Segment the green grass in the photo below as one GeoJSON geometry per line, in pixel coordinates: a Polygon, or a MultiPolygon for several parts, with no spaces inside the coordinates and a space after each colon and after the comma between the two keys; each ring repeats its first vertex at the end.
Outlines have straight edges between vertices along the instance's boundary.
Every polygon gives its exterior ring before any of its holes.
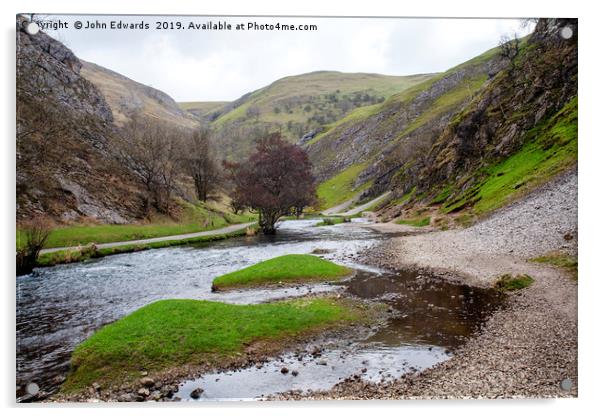
{"type": "Polygon", "coordinates": [[[575,256],[560,252],[553,252],[533,259],[531,260],[535,262],[549,264],[558,267],[560,267],[568,271],[575,280],[577,280],[578,274],[578,260],[576,256],[575,256]]]}
{"type": "Polygon", "coordinates": [[[325,218],[320,222],[315,225],[316,226],[330,226],[343,223],[348,221],[349,220],[345,217],[342,216],[338,217],[333,217],[325,218]]]}
{"type": "Polygon", "coordinates": [[[528,275],[524,274],[513,276],[510,274],[504,274],[498,278],[494,285],[496,289],[503,292],[508,291],[514,291],[523,289],[530,286],[534,281],[534,279],[528,275]]]}
{"type": "MultiPolygon", "coordinates": [[[[250,215],[236,215],[225,210],[227,209],[207,204],[200,204],[196,205],[181,201],[182,211],[180,221],[168,220],[161,220],[147,224],[132,224],[84,225],[76,225],[57,228],[52,231],[44,248],[71,247],[93,243],[97,244],[120,241],[125,241],[199,232],[212,230],[225,227],[232,224],[254,221],[256,216],[250,215]]],[[[21,247],[24,242],[22,230],[17,230],[17,247],[21,247]]]]}
{"type": "Polygon", "coordinates": [[[430,204],[433,205],[440,204],[444,202],[448,199],[452,192],[452,187],[448,185],[449,186],[445,186],[431,201],[430,204]]]}
{"type": "MultiPolygon", "coordinates": [[[[151,249],[163,248],[175,246],[200,244],[234,237],[238,237],[246,235],[246,229],[242,230],[212,235],[195,237],[187,239],[155,242],[142,244],[130,244],[109,248],[95,248],[92,244],[83,246],[79,249],[63,250],[42,254],[38,257],[37,266],[42,267],[47,267],[59,264],[65,264],[89,260],[90,259],[99,258],[111,255],[141,251],[151,249]]],[[[256,224],[249,228],[257,228],[256,224]]]]}
{"type": "Polygon", "coordinates": [[[213,280],[213,289],[218,290],[243,287],[255,286],[285,282],[296,282],[337,280],[351,273],[351,269],[312,255],[300,254],[291,254],[278,257],[258,263],[252,266],[230,273],[218,277],[213,280]]]}
{"type": "Polygon", "coordinates": [[[62,388],[63,392],[74,392],[97,382],[104,386],[134,380],[144,370],[153,373],[186,365],[224,366],[246,352],[246,347],[255,342],[262,341],[271,346],[318,329],[324,329],[363,318],[360,311],[349,301],[330,298],[295,299],[294,300],[252,305],[238,305],[196,300],[163,300],[150,304],[115,322],[100,329],[76,348],[72,356],[72,370],[62,388]]]}
{"type": "Polygon", "coordinates": [[[394,222],[397,224],[401,224],[410,225],[416,227],[421,227],[428,226],[430,223],[431,217],[421,217],[423,218],[405,219],[401,219],[394,222]]]}
{"type": "Polygon", "coordinates": [[[576,163],[578,150],[577,133],[577,96],[570,101],[557,114],[541,123],[526,134],[525,143],[519,151],[507,158],[482,170],[485,178],[458,197],[448,202],[442,207],[442,211],[446,213],[458,211],[467,207],[472,207],[475,214],[479,215],[496,209],[508,203],[525,191],[545,182],[555,175],[576,163]]]}
{"type": "Polygon", "coordinates": [[[202,114],[206,114],[218,110],[229,103],[225,101],[208,101],[206,102],[182,102],[178,103],[179,107],[183,110],[189,111],[191,110],[195,110],[202,114]]]}
{"type": "Polygon", "coordinates": [[[364,184],[354,190],[353,186],[358,176],[365,168],[367,164],[355,164],[346,169],[335,176],[322,183],[318,186],[317,192],[322,208],[332,207],[342,203],[350,199],[355,195],[368,187],[369,183],[364,184]]]}

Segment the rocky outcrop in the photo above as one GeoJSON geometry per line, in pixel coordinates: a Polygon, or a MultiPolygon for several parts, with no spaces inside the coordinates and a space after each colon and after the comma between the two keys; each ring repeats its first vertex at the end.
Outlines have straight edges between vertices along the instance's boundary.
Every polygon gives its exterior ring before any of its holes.
{"type": "Polygon", "coordinates": [[[414,186],[423,191],[431,189],[442,183],[456,183],[459,193],[472,184],[472,178],[477,179],[475,172],[491,163],[508,157],[520,149],[528,137],[526,133],[543,121],[549,119],[577,95],[577,21],[573,19],[541,19],[531,37],[525,41],[513,67],[509,67],[493,79],[455,120],[447,126],[424,158],[413,180],[407,180],[402,186],[401,192],[406,192],[414,186]],[[561,37],[561,30],[571,26],[572,35],[568,40],[561,37]]]}
{"type": "Polygon", "coordinates": [[[17,221],[25,220],[37,215],[45,215],[60,221],[73,221],[85,218],[110,223],[123,223],[140,215],[136,188],[132,174],[117,163],[111,152],[111,140],[116,134],[113,124],[113,114],[102,93],[90,82],[81,75],[82,63],[70,50],[61,43],[42,32],[32,36],[20,28],[24,18],[18,17],[17,39],[17,221]]]}

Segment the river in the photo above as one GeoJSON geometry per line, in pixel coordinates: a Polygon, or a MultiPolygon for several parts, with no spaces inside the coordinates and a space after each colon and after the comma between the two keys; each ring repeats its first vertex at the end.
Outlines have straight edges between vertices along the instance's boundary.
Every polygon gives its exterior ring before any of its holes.
{"type": "Polygon", "coordinates": [[[357,260],[357,253],[389,237],[356,224],[316,227],[317,220],[282,221],[277,236],[241,237],[193,246],[173,247],[111,256],[80,263],[37,269],[31,274],[17,278],[17,396],[22,395],[25,384],[37,383],[45,394],[55,392],[68,371],[70,354],[75,346],[99,328],[153,301],[176,298],[201,299],[237,303],[253,303],[323,291],[344,290],[356,296],[384,301],[398,312],[385,327],[365,339],[354,340],[344,347],[324,350],[320,358],[285,354],[262,366],[221,373],[205,374],[202,378],[182,383],[177,397],[188,401],[191,389],[201,387],[204,391],[200,400],[246,400],[293,389],[327,389],[343,378],[356,374],[374,381],[429,367],[449,357],[452,349],[464,342],[483,322],[501,300],[494,292],[447,284],[428,276],[415,273],[392,273],[362,264],[357,260]],[[324,257],[357,269],[356,277],[340,285],[316,284],[307,286],[212,293],[210,289],[214,277],[284,254],[309,253],[316,249],[328,250],[324,257]],[[280,370],[284,366],[296,370],[297,376],[284,376],[280,370]]]}

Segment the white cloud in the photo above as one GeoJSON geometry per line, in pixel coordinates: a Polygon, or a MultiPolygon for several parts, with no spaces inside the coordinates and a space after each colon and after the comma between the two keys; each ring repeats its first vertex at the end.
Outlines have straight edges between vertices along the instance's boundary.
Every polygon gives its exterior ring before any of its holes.
{"type": "Polygon", "coordinates": [[[69,22],[70,28],[47,32],[63,41],[80,57],[118,72],[133,79],[164,91],[179,101],[233,100],[247,92],[263,87],[281,77],[319,70],[336,70],[346,72],[370,72],[401,75],[443,71],[495,46],[502,34],[527,33],[517,20],[489,19],[444,19],[274,18],[253,18],[161,17],[69,16],[51,16],[69,22]],[[156,20],[187,23],[226,20],[233,24],[251,21],[276,24],[317,24],[319,31],[297,31],[291,32],[154,30],[156,20]],[[74,21],[98,20],[105,22],[119,20],[150,23],[150,30],[73,30],[74,21]]]}

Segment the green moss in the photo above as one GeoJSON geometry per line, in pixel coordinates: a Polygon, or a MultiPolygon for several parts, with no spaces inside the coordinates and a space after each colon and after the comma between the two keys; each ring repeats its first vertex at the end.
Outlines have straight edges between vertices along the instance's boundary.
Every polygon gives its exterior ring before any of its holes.
{"type": "Polygon", "coordinates": [[[514,291],[523,289],[530,286],[534,281],[534,279],[528,275],[524,274],[513,276],[510,274],[504,274],[498,278],[494,286],[497,289],[504,292],[507,291],[514,291]]]}
{"type": "Polygon", "coordinates": [[[337,280],[350,274],[352,270],[329,261],[312,255],[290,254],[264,261],[243,269],[217,277],[213,281],[213,289],[220,290],[231,288],[254,286],[284,282],[295,282],[337,280]]]}
{"type": "Polygon", "coordinates": [[[542,256],[531,259],[535,262],[549,264],[558,267],[560,267],[568,271],[575,280],[577,280],[578,274],[578,260],[576,256],[575,256],[560,252],[553,252],[542,256]]]}
{"type": "Polygon", "coordinates": [[[442,211],[446,213],[457,211],[471,206],[475,214],[482,214],[498,208],[506,204],[525,191],[542,183],[576,163],[577,159],[577,98],[576,96],[555,115],[544,121],[526,133],[523,146],[513,155],[481,170],[483,179],[458,197],[449,202],[442,207],[442,211]]]}
{"type": "Polygon", "coordinates": [[[350,199],[356,194],[366,189],[370,186],[370,182],[366,183],[359,187],[354,189],[353,186],[359,175],[365,168],[367,164],[355,164],[346,169],[335,176],[319,185],[317,191],[318,196],[322,208],[333,207],[350,199]]]}
{"type": "Polygon", "coordinates": [[[115,322],[102,328],[78,346],[72,356],[72,370],[62,388],[63,392],[77,391],[97,382],[104,386],[133,380],[140,376],[141,369],[151,373],[187,365],[217,365],[224,366],[245,352],[248,345],[262,340],[269,345],[315,330],[357,320],[362,317],[359,311],[347,301],[328,298],[314,298],[253,305],[238,305],[196,300],[163,300],[150,304],[115,322]]]}
{"type": "Polygon", "coordinates": [[[422,227],[427,226],[429,225],[431,220],[430,216],[428,217],[417,218],[409,219],[402,219],[395,221],[396,224],[400,224],[409,225],[416,227],[422,227]]]}

